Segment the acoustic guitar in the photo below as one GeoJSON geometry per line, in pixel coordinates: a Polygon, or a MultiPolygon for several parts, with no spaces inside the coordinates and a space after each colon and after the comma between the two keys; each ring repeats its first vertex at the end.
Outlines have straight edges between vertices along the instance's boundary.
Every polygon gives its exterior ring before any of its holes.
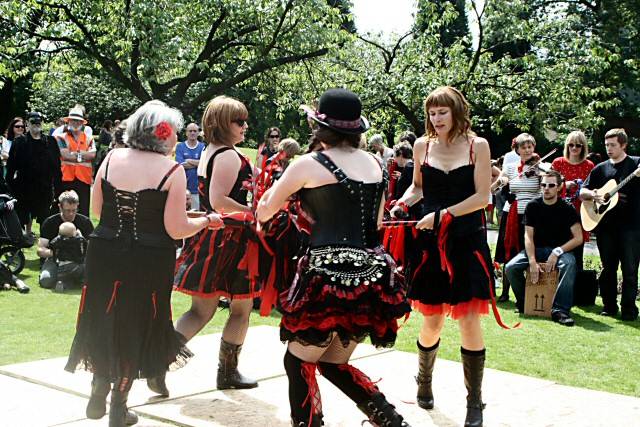
{"type": "Polygon", "coordinates": [[[599,204],[593,200],[583,201],[580,210],[581,220],[584,230],[591,231],[595,228],[602,219],[604,215],[616,206],[619,198],[618,191],[635,177],[640,177],[640,165],[638,168],[618,184],[614,179],[610,179],[604,186],[594,191],[597,195],[604,195],[605,202],[599,204]]]}

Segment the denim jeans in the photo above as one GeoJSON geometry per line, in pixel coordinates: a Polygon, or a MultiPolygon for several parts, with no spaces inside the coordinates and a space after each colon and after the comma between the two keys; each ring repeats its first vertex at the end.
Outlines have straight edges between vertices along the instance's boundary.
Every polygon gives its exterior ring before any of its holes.
{"type": "Polygon", "coordinates": [[[614,314],[618,312],[617,295],[617,272],[619,263],[621,268],[623,277],[621,303],[622,313],[635,316],[639,313],[636,304],[636,298],[638,290],[638,273],[640,258],[640,230],[625,230],[614,228],[597,232],[597,244],[603,268],[599,278],[599,285],[605,311],[614,314]]]}
{"type": "MultiPolygon", "coordinates": [[[[576,262],[574,256],[571,252],[563,253],[558,259],[557,266],[559,273],[559,281],[552,307],[552,312],[562,312],[568,315],[573,303],[573,293],[576,274],[576,262]]],[[[506,275],[509,280],[516,298],[516,305],[522,312],[524,307],[525,287],[525,272],[529,267],[529,261],[525,251],[522,251],[506,264],[506,275]]],[[[551,254],[553,248],[544,247],[542,248],[536,248],[536,259],[538,263],[546,261],[551,254]]]]}

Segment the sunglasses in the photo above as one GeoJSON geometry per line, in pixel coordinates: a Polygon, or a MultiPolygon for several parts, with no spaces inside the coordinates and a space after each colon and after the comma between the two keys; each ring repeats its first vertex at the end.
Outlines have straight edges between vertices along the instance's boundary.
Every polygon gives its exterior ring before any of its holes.
{"type": "Polygon", "coordinates": [[[15,125],[12,127],[16,128],[20,128],[24,129],[26,127],[23,125],[15,125]]]}
{"type": "Polygon", "coordinates": [[[276,139],[276,138],[280,138],[280,135],[275,134],[273,135],[269,135],[269,138],[276,139]]]}
{"type": "Polygon", "coordinates": [[[236,123],[238,126],[243,127],[247,124],[247,121],[244,119],[235,119],[237,120],[232,120],[232,123],[236,123]]]}
{"type": "Polygon", "coordinates": [[[543,188],[554,188],[558,185],[555,183],[542,183],[539,185],[543,188]]]}
{"type": "Polygon", "coordinates": [[[580,144],[569,143],[568,146],[570,148],[582,148],[583,146],[584,145],[580,144]]]}

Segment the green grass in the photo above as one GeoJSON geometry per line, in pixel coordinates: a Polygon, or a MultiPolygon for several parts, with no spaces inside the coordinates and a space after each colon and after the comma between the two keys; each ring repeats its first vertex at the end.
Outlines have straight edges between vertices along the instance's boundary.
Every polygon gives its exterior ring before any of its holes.
{"type": "MultiPolygon", "coordinates": [[[[523,325],[521,329],[506,331],[501,329],[490,314],[482,320],[488,354],[487,367],[550,380],[563,384],[636,396],[640,396],[640,370],[636,368],[637,350],[640,346],[640,322],[626,322],[598,315],[601,305],[598,299],[598,306],[572,309],[576,324],[573,328],[564,327],[545,319],[516,315],[513,303],[499,303],[504,322],[511,325],[521,320],[523,325]]],[[[3,330],[0,336],[0,365],[66,356],[73,338],[80,291],[68,291],[61,295],[38,287],[37,278],[39,266],[34,247],[26,251],[27,265],[21,276],[31,288],[31,292],[25,295],[12,291],[0,291],[0,308],[3,330]]],[[[439,357],[451,360],[459,360],[459,334],[456,322],[447,319],[443,333],[439,357]]],[[[415,352],[415,343],[422,319],[420,314],[414,313],[399,332],[396,350],[415,352]]],[[[175,292],[172,299],[174,318],[178,317],[189,308],[191,298],[175,292]]],[[[220,332],[227,317],[227,311],[220,311],[203,330],[204,334],[220,332]]],[[[254,313],[250,324],[277,326],[279,322],[277,315],[265,319],[254,313]]],[[[587,262],[593,262],[595,257],[586,257],[587,262]]]]}
{"type": "MultiPolygon", "coordinates": [[[[522,317],[514,313],[514,303],[499,304],[504,321],[511,325],[521,320],[524,326],[517,330],[505,331],[498,327],[491,315],[483,319],[485,338],[488,350],[487,367],[542,378],[564,384],[636,396],[640,396],[640,372],[633,363],[640,347],[640,322],[629,323],[597,315],[599,306],[587,308],[574,308],[575,328],[562,327],[546,319],[522,317]]],[[[0,340],[0,365],[66,356],[72,341],[80,295],[79,291],[68,291],[61,295],[39,288],[37,284],[38,261],[33,248],[26,252],[28,262],[22,277],[31,288],[31,292],[25,295],[12,291],[0,291],[3,331],[0,340]]],[[[458,328],[454,321],[446,320],[439,357],[459,361],[459,341],[458,328]]],[[[414,313],[400,331],[396,349],[415,353],[415,342],[421,322],[421,315],[414,313]]],[[[176,318],[189,308],[190,298],[176,292],[172,297],[173,313],[176,318]]],[[[202,333],[220,332],[227,316],[226,311],[220,311],[202,333]]],[[[250,324],[277,326],[279,321],[276,315],[264,319],[254,313],[250,324]]]]}

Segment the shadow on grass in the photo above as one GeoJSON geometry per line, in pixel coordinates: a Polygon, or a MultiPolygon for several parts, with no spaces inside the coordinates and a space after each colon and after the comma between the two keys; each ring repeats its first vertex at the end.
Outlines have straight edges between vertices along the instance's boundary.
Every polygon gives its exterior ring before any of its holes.
{"type": "Polygon", "coordinates": [[[609,325],[599,321],[595,320],[590,317],[585,317],[574,311],[571,314],[575,321],[575,326],[585,329],[597,332],[609,332],[613,327],[609,325]]]}

